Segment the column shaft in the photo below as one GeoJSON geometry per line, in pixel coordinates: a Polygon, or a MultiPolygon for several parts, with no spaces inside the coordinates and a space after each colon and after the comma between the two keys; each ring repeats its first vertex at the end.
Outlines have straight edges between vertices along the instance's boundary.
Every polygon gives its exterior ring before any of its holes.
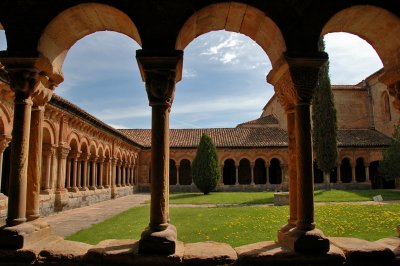
{"type": "Polygon", "coordinates": [[[30,124],[31,120],[31,113],[32,101],[30,97],[26,98],[20,98],[17,93],[14,104],[14,122],[12,136],[13,143],[11,153],[11,162],[12,162],[10,174],[8,204],[8,213],[6,222],[8,226],[17,225],[26,222],[26,208],[27,186],[27,174],[29,150],[30,124]]]}
{"type": "Polygon", "coordinates": [[[29,150],[28,177],[27,192],[27,220],[34,220],[40,217],[39,209],[40,199],[40,182],[42,171],[41,172],[42,164],[42,152],[43,132],[44,110],[44,106],[36,106],[32,107],[31,118],[30,139],[29,150]]]}

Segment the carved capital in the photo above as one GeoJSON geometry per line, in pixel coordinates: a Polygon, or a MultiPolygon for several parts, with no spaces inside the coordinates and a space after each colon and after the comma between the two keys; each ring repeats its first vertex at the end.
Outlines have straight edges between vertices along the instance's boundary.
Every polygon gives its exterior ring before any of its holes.
{"type": "Polygon", "coordinates": [[[286,55],[286,60],[289,66],[289,70],[291,78],[293,83],[294,89],[296,96],[296,104],[310,104],[314,93],[315,88],[318,83],[318,75],[320,68],[328,59],[327,53],[321,53],[317,56],[309,57],[294,57],[286,55]]]}
{"type": "Polygon", "coordinates": [[[60,77],[52,75],[52,67],[49,61],[42,58],[32,58],[6,57],[0,59],[4,65],[8,75],[8,79],[10,83],[10,87],[15,93],[16,99],[26,99],[30,97],[37,97],[38,101],[42,98],[47,102],[50,98],[57,82],[55,80],[62,82],[62,77],[60,77]],[[45,90],[50,90],[51,93],[48,92],[44,93],[45,90]],[[49,77],[53,76],[53,78],[49,77]]]}
{"type": "Polygon", "coordinates": [[[70,148],[69,147],[61,146],[59,147],[58,148],[58,153],[61,159],[66,159],[70,151],[70,148]]]}
{"type": "Polygon", "coordinates": [[[281,77],[278,82],[274,85],[274,89],[279,102],[286,112],[289,112],[290,110],[294,110],[294,107],[297,97],[289,70],[288,69],[281,77]]]}
{"type": "Polygon", "coordinates": [[[150,106],[159,105],[171,106],[173,101],[176,81],[179,81],[181,74],[183,51],[174,51],[166,53],[158,53],[142,50],[138,50],[136,56],[143,80],[145,84],[150,106]]]}

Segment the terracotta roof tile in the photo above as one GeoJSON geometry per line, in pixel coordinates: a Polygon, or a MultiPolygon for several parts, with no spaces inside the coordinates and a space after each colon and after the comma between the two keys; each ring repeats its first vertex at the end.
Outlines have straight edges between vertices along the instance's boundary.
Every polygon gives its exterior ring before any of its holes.
{"type": "MultiPolygon", "coordinates": [[[[237,148],[269,147],[287,147],[287,132],[278,128],[242,128],[220,128],[198,129],[170,129],[170,146],[173,148],[196,148],[199,143],[201,135],[204,133],[211,137],[216,147],[237,148]]],[[[121,129],[120,131],[134,141],[145,147],[151,147],[151,129],[121,129]]]]}
{"type": "Polygon", "coordinates": [[[245,126],[262,125],[278,125],[279,123],[279,122],[275,115],[271,114],[266,116],[265,116],[257,119],[245,122],[238,125],[236,126],[239,127],[245,126]]]}
{"type": "Polygon", "coordinates": [[[388,146],[391,142],[391,138],[378,131],[370,129],[339,129],[338,132],[338,146],[345,147],[359,147],[388,146]]]}

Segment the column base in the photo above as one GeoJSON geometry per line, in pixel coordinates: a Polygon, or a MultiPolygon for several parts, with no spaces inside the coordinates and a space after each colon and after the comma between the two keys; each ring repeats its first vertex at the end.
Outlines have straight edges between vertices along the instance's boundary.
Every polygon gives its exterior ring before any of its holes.
{"type": "Polygon", "coordinates": [[[156,231],[148,226],[142,234],[139,243],[139,254],[152,254],[167,255],[174,254],[176,249],[177,233],[176,227],[170,224],[165,230],[160,231],[156,231]]]}
{"type": "Polygon", "coordinates": [[[86,191],[90,190],[86,187],[82,187],[78,189],[81,191],[86,191]]]}
{"type": "Polygon", "coordinates": [[[319,229],[315,229],[308,231],[304,231],[296,228],[292,228],[287,231],[282,230],[278,231],[278,243],[289,248],[294,252],[307,253],[317,253],[322,254],[328,252],[330,247],[330,242],[323,234],[319,229]]]}
{"type": "Polygon", "coordinates": [[[0,249],[20,249],[37,242],[51,235],[51,229],[48,223],[41,219],[38,219],[33,221],[14,226],[7,226],[0,229],[0,249]]]}
{"type": "Polygon", "coordinates": [[[91,190],[97,190],[97,187],[93,186],[92,186],[88,189],[91,190]]]}
{"type": "Polygon", "coordinates": [[[75,193],[79,191],[79,188],[75,187],[73,187],[67,190],[70,192],[74,192],[75,193]]]}

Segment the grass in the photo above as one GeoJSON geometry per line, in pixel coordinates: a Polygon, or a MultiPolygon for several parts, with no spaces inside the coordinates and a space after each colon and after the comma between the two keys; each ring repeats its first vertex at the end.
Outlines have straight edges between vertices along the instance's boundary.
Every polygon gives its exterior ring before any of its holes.
{"type": "MultiPolygon", "coordinates": [[[[208,195],[204,195],[201,193],[175,193],[170,195],[170,203],[173,204],[247,204],[262,204],[273,203],[273,192],[215,192],[208,195]]],[[[314,192],[315,198],[315,202],[342,202],[365,201],[372,200],[372,197],[381,194],[384,200],[400,200],[400,191],[388,190],[318,190],[314,192]]]]}
{"type": "MultiPolygon", "coordinates": [[[[288,207],[235,207],[213,208],[170,208],[171,222],[178,228],[178,239],[187,243],[209,240],[228,243],[234,247],[266,240],[275,240],[277,230],[286,223],[288,216],[288,207]]],[[[351,204],[340,204],[338,205],[329,205],[315,206],[315,217],[317,225],[327,236],[344,236],[361,238],[372,241],[382,238],[396,235],[395,229],[400,219],[400,204],[363,205],[351,204]]],[[[92,227],[78,232],[66,239],[95,244],[104,239],[139,239],[141,233],[148,223],[149,219],[149,207],[136,207],[92,227]]]]}

